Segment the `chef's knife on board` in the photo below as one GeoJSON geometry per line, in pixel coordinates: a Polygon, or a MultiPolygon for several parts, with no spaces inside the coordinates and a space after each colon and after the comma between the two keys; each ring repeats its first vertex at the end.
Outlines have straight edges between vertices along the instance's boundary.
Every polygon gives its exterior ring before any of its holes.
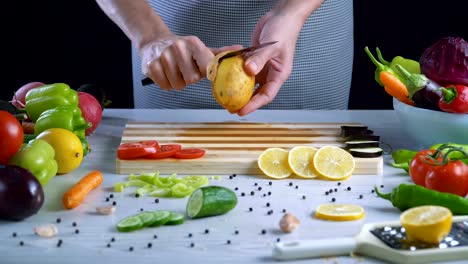
{"type": "MultiPolygon", "coordinates": [[[[268,42],[253,46],[239,50],[234,51],[227,53],[222,57],[221,56],[220,60],[227,58],[236,56],[242,54],[254,51],[276,43],[278,41],[271,41],[273,42],[268,42]]],[[[152,79],[148,77],[142,79],[141,82],[143,86],[149,85],[154,83],[152,79]]]]}

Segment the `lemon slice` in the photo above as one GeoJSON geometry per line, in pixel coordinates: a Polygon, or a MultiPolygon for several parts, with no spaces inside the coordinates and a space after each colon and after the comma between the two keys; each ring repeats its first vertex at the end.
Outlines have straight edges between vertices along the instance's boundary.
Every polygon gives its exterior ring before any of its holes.
{"type": "Polygon", "coordinates": [[[315,213],[315,217],[320,219],[327,220],[338,221],[342,221],[357,220],[362,218],[365,214],[364,210],[361,206],[357,205],[349,204],[323,204],[318,206],[315,213]]]}
{"type": "Polygon", "coordinates": [[[291,170],[288,163],[288,151],[280,148],[268,148],[259,155],[258,161],[258,165],[261,171],[267,176],[271,178],[280,179],[286,178],[292,174],[291,170]]]}
{"type": "Polygon", "coordinates": [[[400,217],[400,222],[406,231],[406,235],[409,240],[414,240],[432,244],[437,244],[450,232],[452,225],[452,214],[450,210],[444,207],[427,205],[423,206],[414,207],[403,212],[400,217]]]}
{"type": "Polygon", "coordinates": [[[355,168],[355,164],[354,157],[350,153],[343,149],[335,146],[324,146],[319,149],[315,154],[313,160],[313,167],[318,175],[324,178],[331,180],[343,180],[349,178],[352,174],[355,168]]]}
{"type": "Polygon", "coordinates": [[[288,159],[288,163],[292,171],[298,176],[305,178],[315,178],[316,176],[313,170],[313,158],[317,150],[316,148],[308,146],[296,146],[289,151],[288,159]]]}

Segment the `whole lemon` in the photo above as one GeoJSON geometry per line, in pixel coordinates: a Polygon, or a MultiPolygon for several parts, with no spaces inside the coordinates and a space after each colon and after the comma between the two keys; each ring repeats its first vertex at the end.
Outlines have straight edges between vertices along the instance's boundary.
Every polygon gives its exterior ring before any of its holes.
{"type": "MultiPolygon", "coordinates": [[[[231,112],[234,112],[240,109],[248,103],[253,95],[255,83],[255,76],[251,76],[246,73],[244,69],[244,58],[240,55],[234,56],[219,60],[221,56],[216,56],[213,63],[210,66],[208,78],[212,81],[212,93],[217,102],[226,109],[231,112]]],[[[225,55],[222,53],[218,55],[225,55]]]]}
{"type": "Polygon", "coordinates": [[[55,152],[55,158],[57,162],[58,167],[57,174],[64,174],[72,171],[78,167],[81,163],[83,159],[83,147],[81,142],[77,135],[70,131],[62,128],[50,128],[40,133],[37,137],[38,139],[42,139],[46,141],[54,148],[55,152]]]}

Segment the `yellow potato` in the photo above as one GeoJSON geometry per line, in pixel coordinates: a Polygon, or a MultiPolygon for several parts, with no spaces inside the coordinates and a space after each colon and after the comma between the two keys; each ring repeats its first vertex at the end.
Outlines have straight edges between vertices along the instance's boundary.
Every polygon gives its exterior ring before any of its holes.
{"type": "Polygon", "coordinates": [[[223,59],[219,63],[219,58],[228,52],[224,52],[217,55],[208,67],[208,78],[212,83],[212,93],[217,102],[226,109],[231,112],[234,112],[240,109],[248,103],[254,92],[255,76],[251,76],[246,73],[243,68],[244,60],[242,56],[240,55],[223,59]]]}

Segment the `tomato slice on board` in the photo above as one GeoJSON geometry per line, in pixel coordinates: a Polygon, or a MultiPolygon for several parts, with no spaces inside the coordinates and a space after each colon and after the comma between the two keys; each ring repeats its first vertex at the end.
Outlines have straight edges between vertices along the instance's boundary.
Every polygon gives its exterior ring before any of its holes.
{"type": "Polygon", "coordinates": [[[195,159],[204,156],[205,152],[205,150],[204,149],[194,148],[183,148],[177,152],[172,156],[173,158],[182,159],[195,159]]]}
{"type": "Polygon", "coordinates": [[[147,141],[133,142],[129,142],[120,144],[118,148],[117,154],[119,159],[132,159],[142,157],[149,154],[157,152],[157,151],[160,147],[157,141],[155,140],[145,140],[147,141]]]}
{"type": "Polygon", "coordinates": [[[158,159],[167,158],[173,156],[174,154],[182,149],[182,146],[179,144],[164,144],[162,145],[161,145],[157,152],[146,155],[145,158],[150,159],[158,159]]]}

